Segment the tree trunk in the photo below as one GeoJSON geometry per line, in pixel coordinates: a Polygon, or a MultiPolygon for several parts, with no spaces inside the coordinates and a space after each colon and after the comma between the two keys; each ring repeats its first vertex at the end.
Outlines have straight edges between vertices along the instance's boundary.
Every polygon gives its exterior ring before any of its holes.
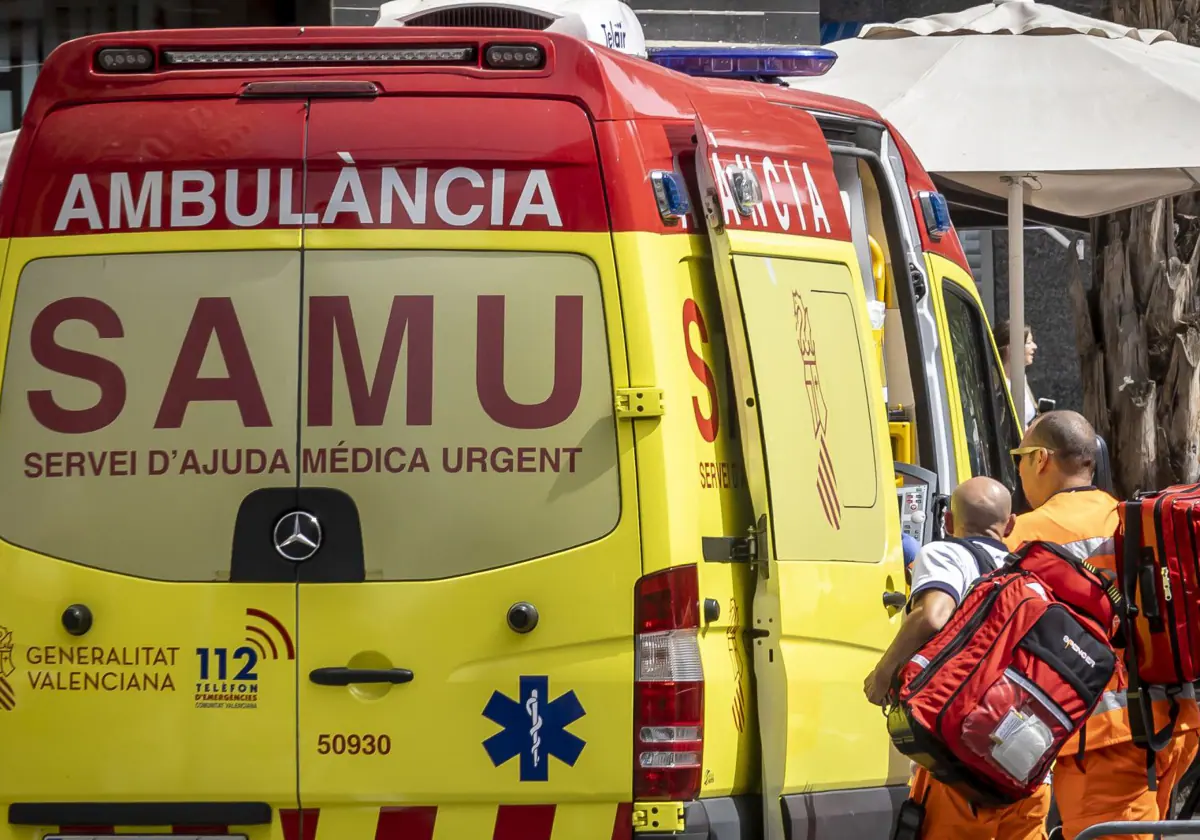
{"type": "MultiPolygon", "coordinates": [[[[1109,443],[1117,489],[1122,495],[1182,482],[1200,482],[1200,284],[1197,280],[1200,258],[1200,193],[1193,193],[1110,215],[1093,226],[1094,272],[1089,293],[1077,268],[1069,281],[1084,390],[1084,413],[1109,443]]],[[[1169,30],[1182,42],[1200,46],[1200,0],[1112,0],[1111,19],[1126,26],[1169,30]]]]}

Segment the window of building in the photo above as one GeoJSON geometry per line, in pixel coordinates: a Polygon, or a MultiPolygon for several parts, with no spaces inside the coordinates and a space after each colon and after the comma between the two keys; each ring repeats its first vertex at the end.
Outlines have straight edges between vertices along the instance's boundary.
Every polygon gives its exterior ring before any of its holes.
{"type": "MultiPolygon", "coordinates": [[[[140,0],[102,0],[90,2],[68,2],[64,0],[46,0],[42,2],[5,3],[5,16],[0,17],[0,132],[17,129],[41,67],[49,54],[61,43],[92,34],[131,30],[284,25],[297,22],[298,6],[312,5],[304,0],[140,0]]],[[[325,4],[323,23],[328,23],[329,5],[325,4]]],[[[366,5],[355,0],[344,5],[366,5]]]]}

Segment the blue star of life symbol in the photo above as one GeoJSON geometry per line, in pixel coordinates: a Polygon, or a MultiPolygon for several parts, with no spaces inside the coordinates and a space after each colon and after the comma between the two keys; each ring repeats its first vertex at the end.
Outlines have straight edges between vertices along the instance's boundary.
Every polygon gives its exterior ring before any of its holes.
{"type": "Polygon", "coordinates": [[[586,713],[573,690],[549,702],[548,676],[521,676],[519,682],[519,700],[515,700],[498,691],[494,691],[483,712],[483,716],[502,727],[501,731],[487,739],[483,745],[494,765],[498,767],[515,757],[520,756],[520,781],[548,781],[549,759],[552,755],[569,766],[574,766],[585,745],[583,740],[566,731],[566,727],[583,717],[586,713]]]}

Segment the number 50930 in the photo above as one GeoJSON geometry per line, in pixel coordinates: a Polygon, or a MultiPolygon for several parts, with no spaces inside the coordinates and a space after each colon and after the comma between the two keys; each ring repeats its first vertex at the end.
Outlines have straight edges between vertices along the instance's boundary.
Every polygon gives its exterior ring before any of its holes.
{"type": "Polygon", "coordinates": [[[322,755],[332,754],[337,755],[388,755],[392,748],[392,741],[389,735],[360,734],[320,734],[317,740],[317,752],[322,755]]]}

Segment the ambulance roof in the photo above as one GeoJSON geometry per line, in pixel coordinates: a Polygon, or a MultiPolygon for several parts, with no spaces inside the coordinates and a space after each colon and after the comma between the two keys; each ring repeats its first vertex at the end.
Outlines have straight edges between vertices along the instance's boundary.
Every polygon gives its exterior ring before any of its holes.
{"type": "MultiPolygon", "coordinates": [[[[757,82],[691,77],[569,35],[531,30],[418,27],[273,27],[142,31],[88,36],[61,44],[47,59],[35,85],[14,152],[17,161],[28,152],[38,126],[51,110],[70,104],[122,99],[180,99],[245,96],[247,84],[256,81],[371,80],[381,94],[522,96],[574,100],[584,106],[596,121],[654,119],[692,121],[697,116],[730,132],[754,122],[748,99],[870,120],[888,125],[875,110],[859,102],[757,82]],[[475,46],[480,56],[489,44],[539,45],[547,55],[543,69],[498,71],[473,64],[447,65],[355,62],[347,52],[428,47],[475,46]],[[97,55],[103,48],[139,48],[154,51],[158,67],[151,72],[98,72],[97,55]],[[229,55],[308,51],[341,57],[305,65],[238,64],[229,55]],[[162,67],[162,55],[168,51],[201,53],[212,59],[182,67],[162,67]]],[[[888,126],[906,165],[911,201],[919,190],[936,189],[904,140],[888,126]]],[[[825,139],[814,121],[798,119],[786,142],[800,146],[824,146],[825,139]]],[[[966,265],[956,234],[933,241],[920,231],[926,248],[966,265]]],[[[10,215],[16,196],[11,191],[0,191],[0,219],[10,215]]],[[[20,173],[12,172],[9,179],[22,180],[20,173]]]]}
{"type": "Polygon", "coordinates": [[[134,96],[208,95],[238,93],[248,80],[365,77],[377,81],[382,92],[481,92],[481,82],[505,94],[568,95],[581,100],[597,120],[684,117],[689,119],[708,96],[753,96],[810,109],[823,110],[881,121],[879,114],[863,104],[826,95],[751,82],[693,78],[568,35],[540,31],[420,27],[282,27],[143,31],[89,36],[62,44],[47,58],[26,111],[25,124],[37,123],[46,110],[66,102],[134,96]],[[94,54],[104,47],[146,47],[157,49],[220,51],[265,49],[350,49],[496,43],[541,44],[550,56],[546,70],[497,72],[466,66],[412,66],[328,62],[309,67],[205,65],[132,74],[100,74],[94,68],[94,54]]]}

